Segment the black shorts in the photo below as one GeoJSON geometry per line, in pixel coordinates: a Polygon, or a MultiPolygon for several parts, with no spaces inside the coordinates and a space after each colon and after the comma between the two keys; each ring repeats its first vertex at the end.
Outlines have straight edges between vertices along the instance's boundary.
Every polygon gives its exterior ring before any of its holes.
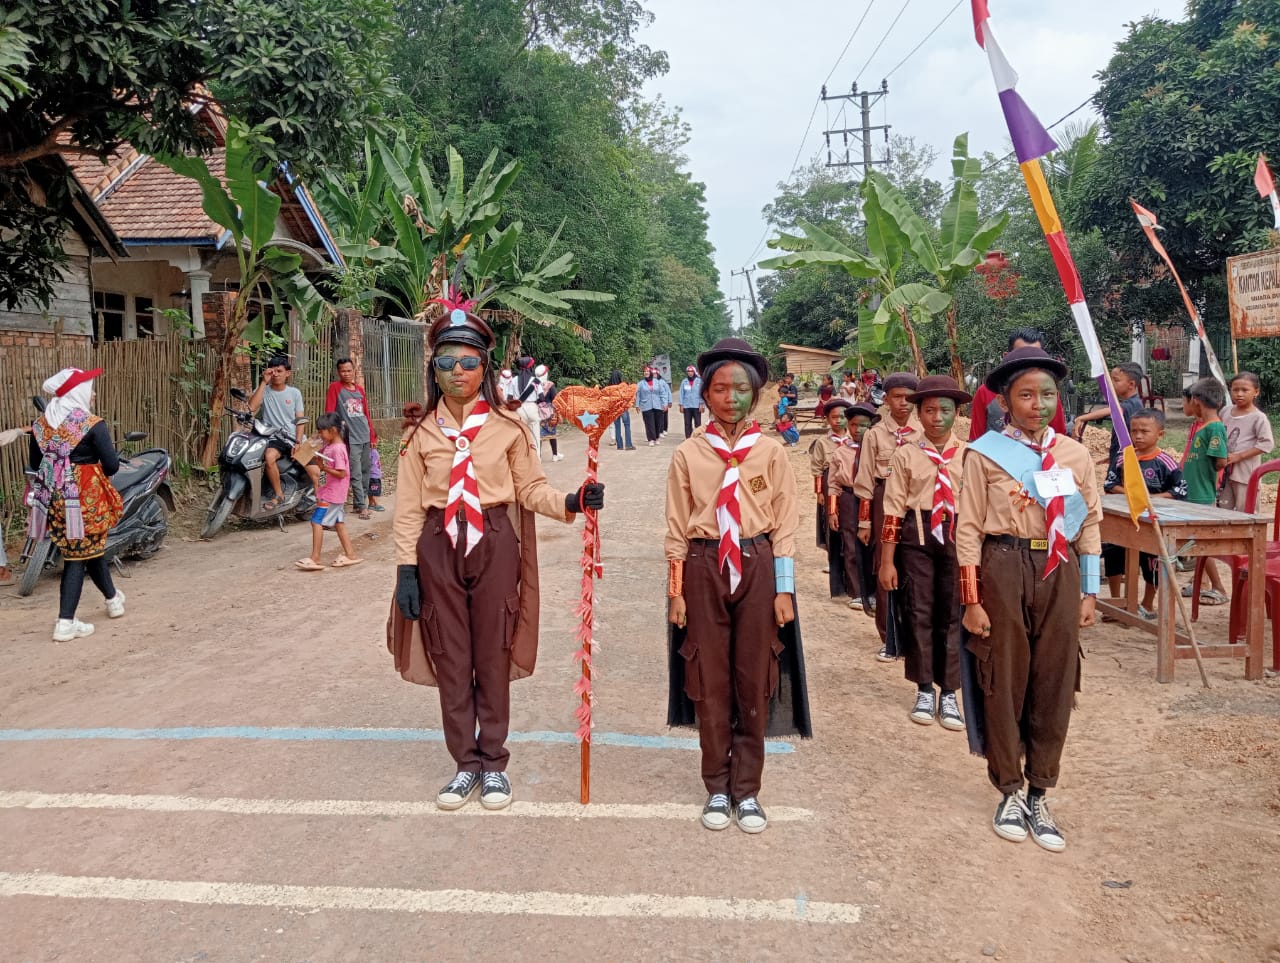
{"type": "Polygon", "coordinates": [[[290,457],[294,446],[288,442],[278,438],[273,438],[268,443],[268,448],[275,450],[285,457],[290,457]]]}
{"type": "Polygon", "coordinates": [[[368,483],[367,494],[371,496],[378,497],[382,495],[382,478],[371,478],[368,483]]]}
{"type": "MultiPolygon", "coordinates": [[[[1104,543],[1101,554],[1106,577],[1125,574],[1126,558],[1126,550],[1123,546],[1104,543]]],[[[1139,558],[1141,574],[1144,581],[1151,585],[1158,585],[1159,563],[1158,557],[1148,553],[1140,553],[1139,558]]]]}

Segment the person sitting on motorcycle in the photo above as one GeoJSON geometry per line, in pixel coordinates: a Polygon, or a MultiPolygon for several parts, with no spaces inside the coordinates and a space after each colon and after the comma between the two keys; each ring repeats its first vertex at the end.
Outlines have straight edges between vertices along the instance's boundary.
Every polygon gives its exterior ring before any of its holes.
{"type": "Polygon", "coordinates": [[[284,500],[280,471],[277,463],[280,457],[291,455],[296,445],[304,439],[303,426],[297,421],[304,413],[303,397],[298,389],[287,384],[291,371],[291,364],[287,356],[278,355],[271,358],[263,372],[262,381],[249,401],[249,407],[260,420],[271,427],[292,435],[295,441],[293,445],[278,435],[271,439],[265,453],[266,475],[275,495],[261,506],[268,511],[274,510],[284,500]]]}
{"type": "Polygon", "coordinates": [[[107,479],[119,470],[120,462],[105,422],[89,412],[93,397],[93,379],[102,373],[100,368],[88,371],[67,367],[44,382],[41,389],[52,397],[42,414],[34,421],[29,446],[31,467],[35,473],[30,483],[28,535],[34,539],[49,538],[65,559],[61,580],[59,614],[52,637],[55,642],[70,641],[93,634],[95,626],[75,618],[86,572],[103,595],[110,619],[125,615],[125,595],[113,586],[105,554],[108,533],[122,515],[122,498],[107,479]]]}

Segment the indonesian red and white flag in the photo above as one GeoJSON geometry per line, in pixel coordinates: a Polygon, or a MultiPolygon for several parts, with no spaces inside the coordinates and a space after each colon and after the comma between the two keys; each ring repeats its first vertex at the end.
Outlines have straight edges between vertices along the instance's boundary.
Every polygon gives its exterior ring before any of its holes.
{"type": "Polygon", "coordinates": [[[1272,174],[1266,162],[1265,155],[1260,153],[1258,159],[1254,177],[1255,186],[1262,197],[1269,200],[1272,206],[1275,229],[1280,230],[1280,202],[1272,174]]]}

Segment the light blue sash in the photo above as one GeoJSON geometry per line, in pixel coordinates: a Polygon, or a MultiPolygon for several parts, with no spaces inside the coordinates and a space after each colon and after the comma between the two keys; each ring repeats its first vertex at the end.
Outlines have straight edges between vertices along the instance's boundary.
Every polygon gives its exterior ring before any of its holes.
{"type": "MultiPolygon", "coordinates": [[[[1000,432],[990,431],[968,445],[969,451],[975,451],[992,461],[1026,489],[1042,507],[1047,507],[1047,500],[1040,495],[1036,487],[1034,475],[1042,469],[1041,457],[1026,445],[1000,432]]],[[[1064,514],[1065,530],[1068,541],[1074,541],[1088,513],[1087,505],[1078,487],[1075,493],[1064,498],[1064,514]]]]}

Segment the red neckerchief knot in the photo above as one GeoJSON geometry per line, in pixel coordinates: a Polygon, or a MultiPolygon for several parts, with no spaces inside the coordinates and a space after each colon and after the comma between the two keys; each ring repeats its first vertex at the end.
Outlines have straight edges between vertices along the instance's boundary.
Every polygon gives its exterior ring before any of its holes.
{"type": "Polygon", "coordinates": [[[731,448],[714,422],[707,427],[705,435],[711,447],[724,460],[726,468],[716,506],[716,515],[719,533],[718,567],[723,570],[728,564],[730,591],[735,592],[742,579],[741,532],[741,508],[738,496],[740,466],[761,436],[758,423],[752,422],[731,448]]]}

